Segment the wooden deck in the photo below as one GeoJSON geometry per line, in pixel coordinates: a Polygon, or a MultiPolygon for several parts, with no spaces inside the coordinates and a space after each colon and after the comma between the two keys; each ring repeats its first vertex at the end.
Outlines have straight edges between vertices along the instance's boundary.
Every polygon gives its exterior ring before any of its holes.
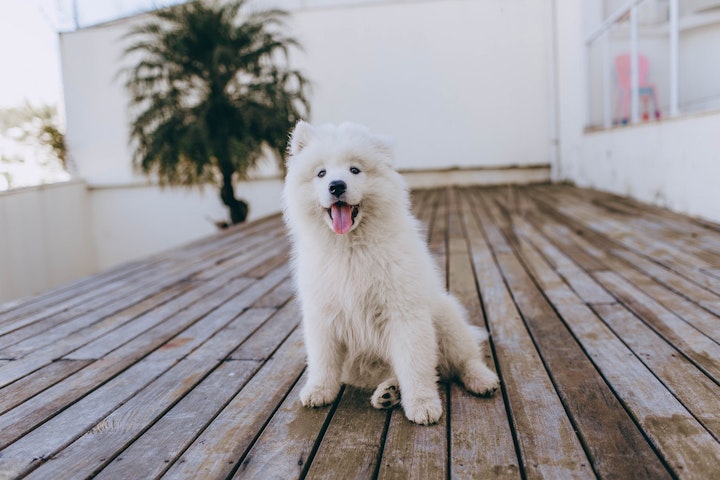
{"type": "Polygon", "coordinates": [[[427,428],[409,424],[398,407],[388,412],[371,409],[368,393],[346,387],[334,405],[312,411],[299,406],[298,389],[304,380],[304,350],[287,262],[288,245],[280,217],[261,220],[159,256],[110,270],[33,299],[0,308],[0,478],[72,479],[89,477],[119,479],[306,478],[352,479],[357,478],[604,478],[609,479],[720,478],[720,227],[598,192],[562,186],[537,186],[520,188],[454,189],[415,192],[415,211],[428,227],[428,239],[452,291],[463,300],[476,323],[488,326],[492,337],[487,359],[502,376],[502,393],[490,399],[473,397],[455,384],[441,386],[446,408],[440,423],[427,428]]]}

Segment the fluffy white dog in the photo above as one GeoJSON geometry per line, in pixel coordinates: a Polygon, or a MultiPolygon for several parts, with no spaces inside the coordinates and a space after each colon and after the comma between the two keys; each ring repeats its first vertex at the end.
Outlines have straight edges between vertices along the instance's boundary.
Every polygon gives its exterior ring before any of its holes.
{"type": "Polygon", "coordinates": [[[499,386],[498,377],[484,363],[479,343],[487,337],[484,331],[467,323],[464,310],[457,300],[447,293],[421,234],[418,221],[411,215],[407,185],[392,166],[392,149],[388,141],[355,124],[314,126],[299,121],[291,135],[284,193],[284,217],[293,241],[293,268],[302,310],[309,376],[300,394],[304,406],[317,407],[334,402],[342,384],[375,389],[370,401],[375,408],[389,408],[400,402],[408,419],[419,424],[432,424],[442,416],[442,406],[437,387],[438,373],[445,379],[458,378],[471,393],[490,396],[499,386]]]}

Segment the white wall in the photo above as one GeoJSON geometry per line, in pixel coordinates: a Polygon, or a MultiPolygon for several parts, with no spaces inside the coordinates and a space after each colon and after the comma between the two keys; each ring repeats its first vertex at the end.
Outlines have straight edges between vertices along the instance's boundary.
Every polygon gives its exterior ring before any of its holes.
{"type": "MultiPolygon", "coordinates": [[[[277,0],[273,3],[293,10],[288,25],[305,49],[291,58],[313,81],[312,120],[316,122],[358,121],[395,138],[398,168],[409,170],[466,168],[481,176],[489,169],[528,166],[530,172],[526,179],[548,178],[547,169],[537,168],[550,162],[552,157],[551,0],[431,0],[415,1],[381,0],[277,0]]],[[[127,97],[121,80],[115,76],[122,66],[123,35],[143,16],[60,35],[67,110],[67,144],[80,175],[91,187],[93,238],[98,248],[98,264],[103,267],[188,241],[214,231],[208,218],[219,219],[227,215],[211,189],[203,194],[150,187],[132,170],[127,137],[127,97]]],[[[238,194],[250,200],[252,218],[279,211],[280,181],[265,180],[238,188],[238,194]]],[[[517,167],[510,177],[485,175],[489,178],[516,178],[517,167]]],[[[263,8],[272,4],[264,0],[254,2],[263,8]]],[[[437,175],[438,181],[452,176],[437,175]]]]}
{"type": "Polygon", "coordinates": [[[32,295],[73,280],[96,271],[95,254],[91,237],[89,206],[85,183],[79,182],[66,182],[55,184],[0,192],[0,303],[21,297],[32,295]]]}
{"type": "Polygon", "coordinates": [[[313,118],[317,122],[352,120],[367,124],[373,129],[392,136],[396,142],[397,166],[402,169],[524,165],[546,164],[550,162],[550,38],[550,2],[543,0],[509,1],[504,0],[458,1],[379,2],[353,8],[307,9],[295,12],[291,25],[307,54],[297,56],[300,65],[314,81],[313,118]]]}
{"type": "MultiPolygon", "coordinates": [[[[210,187],[201,190],[163,189],[153,185],[142,184],[135,186],[95,187],[90,190],[92,229],[92,237],[97,250],[98,268],[103,269],[133,259],[159,252],[218,232],[214,222],[227,220],[228,215],[226,209],[219,199],[217,191],[210,187]]],[[[279,212],[282,183],[275,179],[239,183],[236,187],[237,197],[251,199],[249,219],[254,219],[279,212]]]]}
{"type": "Polygon", "coordinates": [[[588,134],[582,139],[582,155],[573,179],[578,185],[592,187],[628,196],[684,213],[720,221],[720,188],[717,183],[720,178],[720,112],[652,123],[588,134]]]}
{"type": "Polygon", "coordinates": [[[560,139],[559,158],[553,169],[553,179],[568,180],[584,187],[590,187],[625,195],[684,213],[720,222],[720,189],[717,185],[720,177],[720,112],[693,115],[596,132],[585,132],[586,86],[583,70],[577,65],[584,65],[583,31],[580,27],[583,7],[581,0],[556,0],[557,48],[558,110],[558,127],[560,139]]]}

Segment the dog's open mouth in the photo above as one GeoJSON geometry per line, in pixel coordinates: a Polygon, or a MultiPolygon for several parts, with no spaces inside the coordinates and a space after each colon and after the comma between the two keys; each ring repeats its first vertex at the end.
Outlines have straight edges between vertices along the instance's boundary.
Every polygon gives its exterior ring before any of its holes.
{"type": "Polygon", "coordinates": [[[344,202],[337,202],[327,209],[328,214],[331,219],[334,231],[339,234],[345,234],[351,229],[359,210],[359,205],[350,205],[344,202]]]}

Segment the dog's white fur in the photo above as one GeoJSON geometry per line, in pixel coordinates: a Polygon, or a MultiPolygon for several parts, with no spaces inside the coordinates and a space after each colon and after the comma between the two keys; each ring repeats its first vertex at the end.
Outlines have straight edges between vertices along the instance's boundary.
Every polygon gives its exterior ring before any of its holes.
{"type": "Polygon", "coordinates": [[[299,121],[291,135],[284,193],[284,217],[293,241],[293,268],[302,309],[309,378],[300,394],[303,405],[315,407],[333,402],[343,383],[363,388],[376,388],[371,401],[376,408],[385,408],[401,402],[408,419],[419,424],[435,423],[442,416],[442,408],[437,385],[438,372],[443,378],[458,378],[468,391],[482,395],[494,394],[499,385],[497,375],[484,364],[479,342],[485,331],[467,324],[464,310],[458,301],[447,293],[421,234],[419,224],[411,214],[407,185],[392,166],[392,147],[386,139],[372,134],[364,127],[350,123],[315,127],[299,121]],[[359,208],[352,227],[346,234],[335,233],[328,210],[338,199],[328,191],[331,181],[343,181],[348,187],[339,200],[359,208]]]}

